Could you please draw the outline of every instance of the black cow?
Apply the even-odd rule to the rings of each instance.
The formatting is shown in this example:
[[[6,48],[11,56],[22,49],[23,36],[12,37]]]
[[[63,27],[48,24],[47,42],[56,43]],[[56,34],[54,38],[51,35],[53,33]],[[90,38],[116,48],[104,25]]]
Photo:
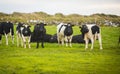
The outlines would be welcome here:
[[[44,39],[46,34],[46,30],[44,26],[47,24],[41,23],[40,24],[36,24],[34,28],[34,29],[31,39],[31,43],[33,39],[35,42],[36,40],[37,44],[36,48],[40,47],[39,46],[40,41],[41,43],[42,48],[44,48]]]
[[[14,28],[13,23],[9,22],[1,22],[0,25],[0,42],[1,44],[2,35],[5,35],[6,39],[6,45],[8,45],[8,35],[9,33],[12,38],[12,44],[14,44]]]
[[[17,38],[17,46],[19,46],[19,39],[21,39],[21,46],[25,45],[24,46],[25,49],[26,47],[26,42],[28,39],[28,44],[29,48],[31,48],[30,43],[31,33],[30,26],[26,24],[20,23],[19,22],[16,28]]]
[[[79,35],[74,35],[72,39],[72,43],[85,43],[85,41],[82,35],[81,34]],[[91,43],[90,39],[89,38],[89,43]]]
[[[44,42],[50,42],[52,35],[48,34],[45,34],[44,38]],[[31,41],[32,42],[37,42],[37,39],[33,38],[34,37],[32,32]]]
[[[47,34],[45,34],[44,38],[44,42],[50,42],[50,40],[52,36],[53,35]]]
[[[57,39],[57,34],[54,34],[50,39],[50,43],[57,43],[58,42]]]
[[[74,37],[73,35],[72,42],[75,43],[85,43],[84,39],[83,39],[82,35],[75,35]]]

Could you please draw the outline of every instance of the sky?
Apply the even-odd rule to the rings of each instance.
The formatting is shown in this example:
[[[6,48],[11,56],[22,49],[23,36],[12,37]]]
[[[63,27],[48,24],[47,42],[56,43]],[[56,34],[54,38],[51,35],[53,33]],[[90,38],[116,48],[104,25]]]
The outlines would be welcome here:
[[[30,13],[35,12],[39,12],[41,11],[49,14],[53,14],[54,15],[56,13],[62,13],[66,15],[71,14],[89,15],[97,13],[103,13],[108,14],[119,15],[120,17],[120,0],[0,0],[0,12],[9,13],[17,12]]]

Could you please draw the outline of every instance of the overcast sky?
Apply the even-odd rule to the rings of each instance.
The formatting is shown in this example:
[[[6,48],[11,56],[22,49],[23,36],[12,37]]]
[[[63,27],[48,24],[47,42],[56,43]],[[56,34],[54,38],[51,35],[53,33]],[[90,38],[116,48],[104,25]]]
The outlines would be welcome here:
[[[96,13],[100,13],[111,14],[119,15],[120,17],[120,0],[0,0],[0,12],[8,13],[17,12],[24,12],[28,13],[41,11],[45,12],[49,14],[61,13],[66,14],[64,15],[75,13],[83,15],[88,15]]]

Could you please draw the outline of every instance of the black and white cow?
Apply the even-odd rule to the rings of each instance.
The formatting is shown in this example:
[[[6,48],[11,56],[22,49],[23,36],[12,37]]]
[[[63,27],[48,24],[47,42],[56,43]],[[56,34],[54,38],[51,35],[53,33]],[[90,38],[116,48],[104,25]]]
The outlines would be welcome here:
[[[5,35],[6,39],[6,45],[8,45],[8,35],[9,33],[12,38],[12,44],[14,44],[14,28],[13,23],[9,22],[1,22],[0,25],[0,42],[1,44],[2,35]]]
[[[62,45],[64,45],[64,39],[66,43],[66,45],[67,47],[69,42],[70,47],[72,47],[71,40],[72,42],[72,37],[73,35],[72,36],[73,32],[72,26],[74,26],[69,23],[65,24],[66,23],[60,23],[57,27],[57,37],[58,43],[59,45],[61,41]]]
[[[28,47],[31,48],[30,43],[31,33],[30,26],[26,24],[20,23],[19,22],[16,28],[17,38],[17,46],[19,46],[19,40],[21,40],[21,46],[25,46],[23,47],[26,48],[26,41],[28,41]]]
[[[40,24],[36,24],[34,28],[33,34],[32,35],[31,40],[34,40],[38,43],[37,44],[36,48],[40,47],[39,46],[40,41],[41,43],[42,48],[44,48],[44,39],[46,32],[46,30],[44,26],[47,24],[41,23]],[[32,42],[33,41],[31,41],[31,42]]]
[[[85,48],[86,50],[88,47],[88,43],[90,38],[92,44],[91,47],[91,51],[93,49],[93,45],[95,40],[98,39],[99,41],[100,49],[103,49],[102,46],[101,34],[99,26],[98,26],[95,24],[84,24],[86,25],[81,25],[83,26],[79,28],[81,28],[82,35],[85,41],[85,45],[86,43]]]

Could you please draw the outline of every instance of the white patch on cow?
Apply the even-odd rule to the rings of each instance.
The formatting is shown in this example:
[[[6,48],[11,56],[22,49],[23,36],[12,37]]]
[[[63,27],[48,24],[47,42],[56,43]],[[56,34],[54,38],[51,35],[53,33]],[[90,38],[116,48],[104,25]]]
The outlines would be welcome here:
[[[25,24],[23,25],[27,28],[29,26]]]
[[[57,27],[57,37],[58,43],[59,45],[61,41],[62,43],[63,46],[64,44],[64,32],[65,28],[66,27],[61,25],[64,25],[64,23],[60,23]],[[59,33],[59,30],[61,26],[63,27],[61,29]]]
[[[21,33],[22,31],[24,28],[25,27],[21,27],[20,29]]]

